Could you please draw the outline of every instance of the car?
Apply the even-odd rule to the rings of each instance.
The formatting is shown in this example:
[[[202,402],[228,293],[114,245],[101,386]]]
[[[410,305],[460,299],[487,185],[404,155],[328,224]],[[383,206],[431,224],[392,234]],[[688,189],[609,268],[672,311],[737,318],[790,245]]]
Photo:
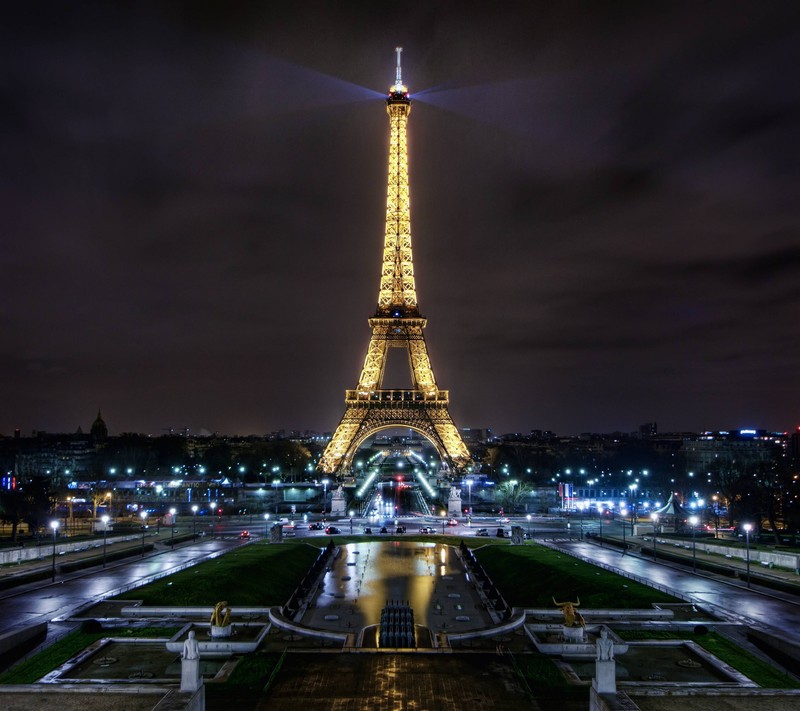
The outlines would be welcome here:
[[[250,535],[249,531],[245,530],[239,534],[239,538],[245,540],[250,539],[251,535]]]
[[[324,529],[324,525],[320,522],[315,522],[310,524],[309,525],[309,530],[322,530]]]
[[[459,523],[456,519],[450,518],[447,522],[447,526],[457,526],[460,524]]]
[[[365,529],[364,527],[364,534],[366,535],[370,535],[372,534],[372,530],[370,527],[366,527]]]
[[[420,530],[420,534],[429,534],[433,532],[433,529],[429,527],[421,527]]]
[[[404,534],[406,531],[406,527],[404,526],[397,526],[396,529],[396,533],[399,534]]]
[[[388,534],[388,530],[386,526],[382,526],[384,527],[381,527],[380,532],[382,534]]]
[[[325,529],[325,533],[328,535],[332,535],[339,534],[341,533],[340,529],[335,526],[329,526]]]
[[[488,536],[489,534],[488,529],[484,528],[480,528],[479,530],[478,528],[475,534],[477,536]]]
[[[498,528],[497,531],[496,536],[500,538],[502,538],[506,537],[506,533],[504,529],[502,528]]]

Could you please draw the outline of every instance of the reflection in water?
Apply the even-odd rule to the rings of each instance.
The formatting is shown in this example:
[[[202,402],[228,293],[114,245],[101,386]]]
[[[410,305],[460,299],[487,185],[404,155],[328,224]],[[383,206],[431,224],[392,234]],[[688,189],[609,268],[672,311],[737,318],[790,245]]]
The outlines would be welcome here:
[[[379,624],[381,611],[388,600],[407,601],[414,611],[415,622],[432,628],[442,626],[441,609],[456,601],[447,598],[454,597],[464,601],[461,594],[451,594],[455,588],[467,588],[464,570],[454,548],[440,544],[397,541],[353,543],[345,545],[331,572],[325,576],[324,588],[315,602],[315,616],[335,613],[349,627],[362,627]]]

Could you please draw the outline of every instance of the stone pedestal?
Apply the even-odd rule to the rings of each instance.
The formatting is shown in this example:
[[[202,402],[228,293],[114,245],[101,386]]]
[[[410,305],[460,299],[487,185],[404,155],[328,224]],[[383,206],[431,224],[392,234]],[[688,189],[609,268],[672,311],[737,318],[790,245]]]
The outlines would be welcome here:
[[[232,636],[233,630],[232,625],[221,626],[211,625],[210,630],[210,634],[212,638],[226,638]]]
[[[281,524],[274,524],[270,529],[270,544],[279,544],[283,542],[283,528]]]
[[[342,488],[341,486],[332,492],[331,507],[330,513],[331,517],[345,517],[347,514],[347,502]]]
[[[592,681],[592,687],[600,694],[616,694],[616,679],[615,662],[612,658],[611,660],[596,660],[596,665],[595,676]]]
[[[183,692],[193,693],[197,691],[203,683],[202,677],[200,674],[200,659],[184,659],[181,660],[181,682],[180,691]]]
[[[585,629],[580,626],[576,627],[572,626],[562,625],[562,631],[563,639],[567,642],[571,643],[584,644],[585,642]]]

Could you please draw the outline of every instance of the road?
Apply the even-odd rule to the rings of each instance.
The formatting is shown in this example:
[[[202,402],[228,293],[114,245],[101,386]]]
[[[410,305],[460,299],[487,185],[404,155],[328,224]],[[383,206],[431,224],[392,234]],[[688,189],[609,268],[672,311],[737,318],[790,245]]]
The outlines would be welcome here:
[[[197,543],[149,554],[142,558],[138,557],[110,565],[105,569],[97,569],[59,578],[51,584],[34,583],[5,591],[0,600],[0,634],[16,628],[67,617],[86,605],[109,596],[112,592],[189,563],[201,560],[241,544],[236,536],[215,539],[207,538]]]

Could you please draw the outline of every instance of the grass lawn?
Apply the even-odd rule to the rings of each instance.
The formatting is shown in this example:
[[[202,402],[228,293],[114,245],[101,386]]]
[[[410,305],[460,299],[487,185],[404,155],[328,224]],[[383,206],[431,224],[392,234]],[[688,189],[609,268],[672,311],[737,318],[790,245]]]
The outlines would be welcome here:
[[[314,547],[298,542],[291,542],[280,545],[256,544],[244,546],[219,557],[189,568],[120,595],[117,599],[142,599],[144,605],[163,606],[193,606],[212,605],[223,600],[234,606],[267,606],[284,604],[318,556],[320,551]]]
[[[59,640],[33,657],[21,663],[0,676],[0,684],[31,684],[63,664],[96,641],[104,637],[157,638],[161,637],[168,638],[175,634],[179,629],[178,627],[167,627],[157,628],[126,629],[109,629],[98,632],[89,632],[75,631]]]
[[[712,631],[702,634],[698,634],[691,630],[682,631],[636,630],[616,629],[617,634],[625,641],[672,639],[693,641],[764,688],[783,689],[799,689],[800,684],[792,678],[782,673],[766,662],[757,657],[725,637]]]
[[[605,608],[622,609],[649,608],[653,602],[681,602],[674,597],[551,549],[536,545],[514,546],[488,545],[476,551],[476,556],[509,604],[516,607],[553,607],[553,597],[559,601],[575,601],[579,599],[583,608]]]

